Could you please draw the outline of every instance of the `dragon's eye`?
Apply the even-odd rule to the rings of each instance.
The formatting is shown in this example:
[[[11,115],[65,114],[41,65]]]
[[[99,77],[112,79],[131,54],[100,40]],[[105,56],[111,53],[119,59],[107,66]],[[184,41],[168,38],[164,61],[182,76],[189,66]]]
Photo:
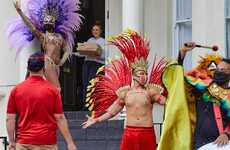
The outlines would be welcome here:
[[[212,61],[208,66],[208,70],[216,70],[217,66],[216,62],[214,61]]]

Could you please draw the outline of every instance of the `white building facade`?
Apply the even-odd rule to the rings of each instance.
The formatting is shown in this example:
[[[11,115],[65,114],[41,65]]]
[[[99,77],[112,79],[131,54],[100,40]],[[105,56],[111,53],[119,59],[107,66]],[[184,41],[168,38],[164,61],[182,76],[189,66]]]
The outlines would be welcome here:
[[[220,49],[219,52],[222,56],[230,56],[230,35],[230,0],[105,0],[106,4],[106,37],[120,33],[123,29],[132,28],[148,37],[151,43],[151,47],[150,58],[154,58],[155,53],[159,56],[165,56],[169,58],[176,58],[180,47],[187,41],[193,41],[205,45],[218,45]],[[29,54],[25,49],[19,58],[15,62],[15,51],[10,51],[7,42],[5,34],[5,26],[10,19],[17,15],[16,14],[11,1],[3,1],[0,7],[0,48],[1,52],[0,57],[0,67],[1,71],[0,76],[0,94],[3,93],[5,97],[0,97],[0,136],[6,136],[6,129],[5,125],[6,113],[6,106],[9,93],[13,86],[23,79],[25,72],[25,61]],[[189,54],[189,55],[186,59],[186,68],[190,68],[196,65],[200,55],[203,55],[211,51],[204,49],[196,49]],[[163,107],[157,105],[154,109],[154,121],[159,123],[163,121]],[[107,56],[113,57],[118,53],[110,50]]]

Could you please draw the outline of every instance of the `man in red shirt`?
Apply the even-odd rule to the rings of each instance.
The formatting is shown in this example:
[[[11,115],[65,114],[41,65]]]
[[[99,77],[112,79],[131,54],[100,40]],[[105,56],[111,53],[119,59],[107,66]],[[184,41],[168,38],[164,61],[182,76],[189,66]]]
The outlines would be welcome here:
[[[69,131],[67,121],[63,113],[62,104],[61,98],[59,90],[46,80],[43,78],[44,68],[44,55],[41,53],[36,53],[31,55],[28,61],[28,69],[30,72],[30,76],[23,82],[17,85],[11,92],[8,103],[7,110],[7,129],[10,143],[9,150],[57,150],[57,145],[56,133],[58,127],[65,139],[67,143],[68,150],[76,150],[76,147]],[[18,120],[16,121],[16,116]]]

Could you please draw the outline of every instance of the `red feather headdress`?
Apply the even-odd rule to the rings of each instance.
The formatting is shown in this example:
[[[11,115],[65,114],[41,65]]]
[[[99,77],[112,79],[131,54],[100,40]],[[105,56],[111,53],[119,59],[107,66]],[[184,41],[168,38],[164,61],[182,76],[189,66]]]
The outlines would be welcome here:
[[[129,64],[133,71],[140,70],[138,69],[143,70],[147,72],[148,65],[147,64],[147,60],[149,52],[150,47],[149,46],[149,41],[148,41],[142,37],[136,32],[131,30],[128,30],[122,33],[117,36],[114,36],[110,37],[109,42],[118,47],[118,48],[124,56],[128,60]]]

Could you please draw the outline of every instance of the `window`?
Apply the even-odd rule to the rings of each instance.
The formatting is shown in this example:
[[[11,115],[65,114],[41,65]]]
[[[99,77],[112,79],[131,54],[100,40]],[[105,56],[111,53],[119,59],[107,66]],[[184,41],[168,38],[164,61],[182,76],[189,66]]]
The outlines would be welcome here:
[[[226,0],[225,7],[226,5],[226,14],[225,12],[226,16],[226,41],[227,55],[229,59],[230,57],[230,0]]]
[[[192,0],[174,0],[174,17],[173,36],[173,57],[176,58],[178,54],[179,49],[183,46],[184,43],[192,40]],[[186,59],[184,64],[185,68],[191,68],[192,66],[191,60],[192,58],[192,54],[190,53],[189,52],[187,57],[186,55]]]

